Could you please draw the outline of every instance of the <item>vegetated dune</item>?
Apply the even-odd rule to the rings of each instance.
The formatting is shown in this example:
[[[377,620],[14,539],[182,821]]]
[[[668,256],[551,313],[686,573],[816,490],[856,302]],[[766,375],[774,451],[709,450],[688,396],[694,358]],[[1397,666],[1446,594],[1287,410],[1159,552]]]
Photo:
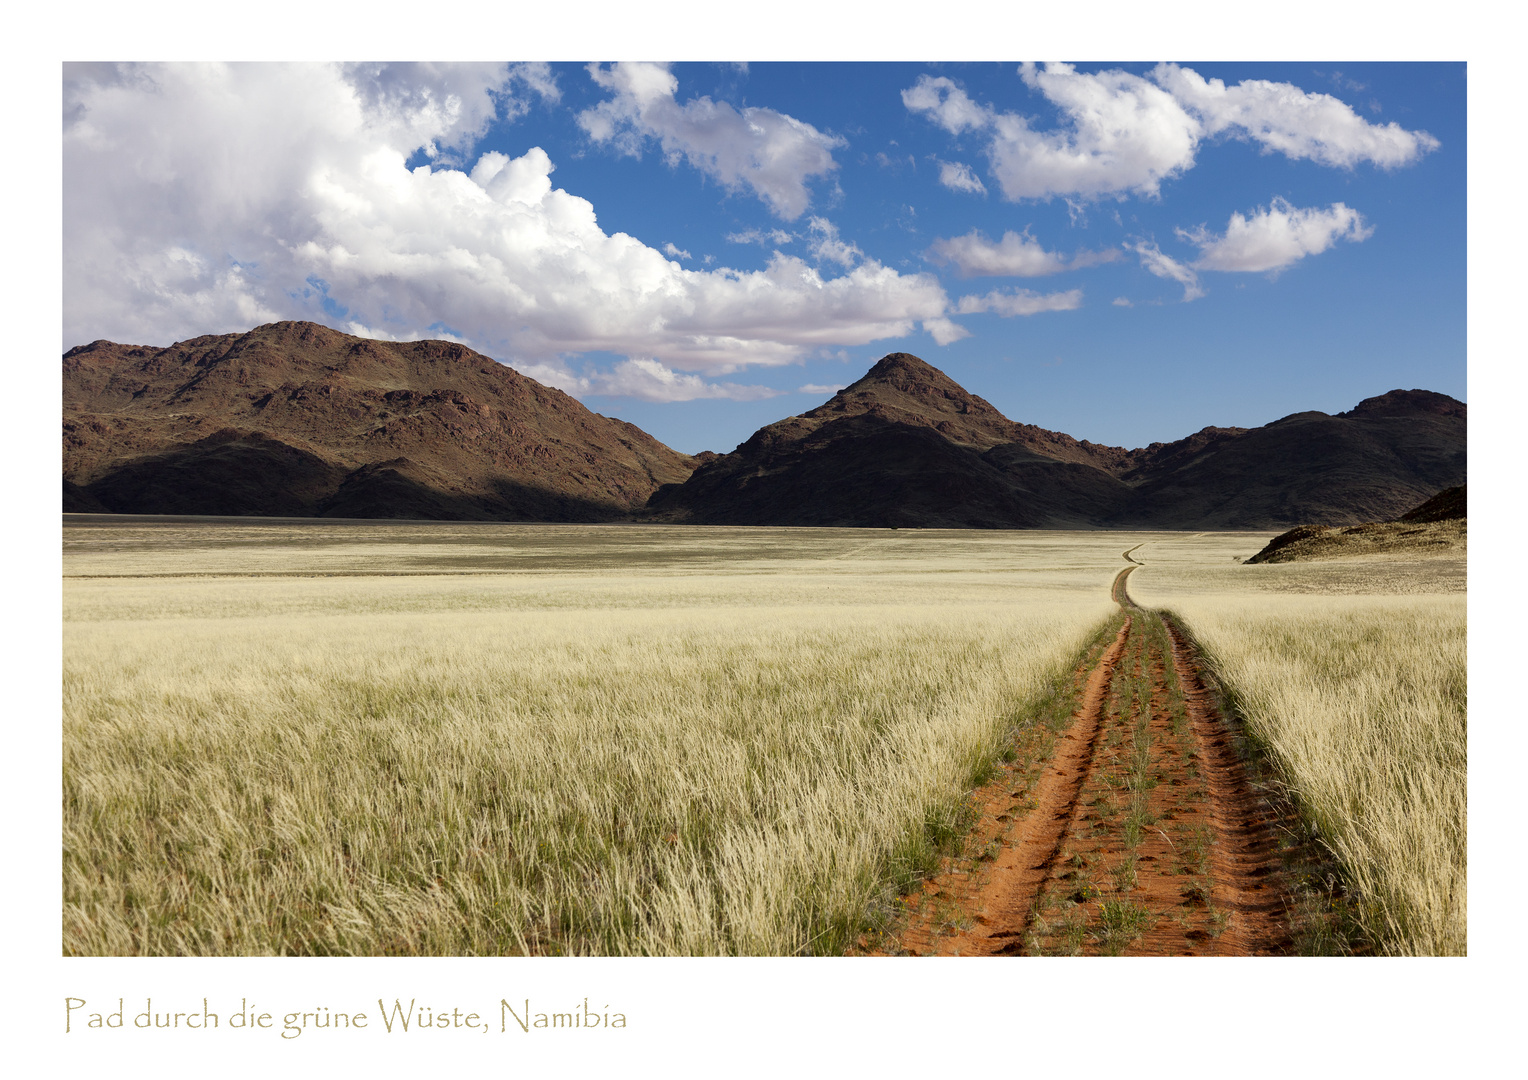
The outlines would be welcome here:
[[[1413,556],[1457,553],[1467,547],[1466,484],[1444,490],[1393,521],[1367,523],[1343,528],[1315,525],[1298,526],[1276,537],[1247,561],[1254,564],[1305,561],[1382,554],[1402,554]]]
[[[699,467],[683,484],[661,487],[647,505],[657,520],[721,524],[777,524],[893,527],[1259,529],[1312,521],[1340,526],[1399,512],[1438,487],[1463,480],[1466,462],[1467,407],[1447,396],[1424,391],[1392,391],[1338,415],[1302,412],[1257,429],[1208,428],[1179,441],[1133,450],[1093,444],[1010,419],[916,356],[893,352],[822,406],[762,428],[734,451]]]
[[[162,349],[97,342],[70,350],[63,358],[63,470],[65,511],[155,514],[592,521],[626,517],[661,484],[685,479],[695,464],[631,424],[592,413],[576,400],[458,344],[444,341],[389,342],[359,338],[308,322],[281,322],[238,334],[198,337]]]

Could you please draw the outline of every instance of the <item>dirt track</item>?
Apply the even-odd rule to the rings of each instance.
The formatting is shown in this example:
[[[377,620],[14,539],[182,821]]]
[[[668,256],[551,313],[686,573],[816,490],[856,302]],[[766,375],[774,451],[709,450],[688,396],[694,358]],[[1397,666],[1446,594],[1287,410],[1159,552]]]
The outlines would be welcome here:
[[[870,951],[918,955],[1263,955],[1290,952],[1289,900],[1277,841],[1281,814],[1249,785],[1232,736],[1201,676],[1190,641],[1171,621],[1131,603],[1126,582],[1137,565],[1131,550],[1111,592],[1126,614],[1120,632],[1077,671],[1082,690],[1069,727],[1055,734],[1037,728],[1022,737],[1017,761],[975,796],[980,817],[968,844],[968,854],[909,897],[909,915],[901,935]]]

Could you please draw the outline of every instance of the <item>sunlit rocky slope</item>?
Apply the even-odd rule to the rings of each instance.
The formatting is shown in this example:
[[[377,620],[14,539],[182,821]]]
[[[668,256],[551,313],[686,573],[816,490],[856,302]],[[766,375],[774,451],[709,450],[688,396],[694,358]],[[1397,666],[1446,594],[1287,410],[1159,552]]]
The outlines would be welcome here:
[[[247,333],[200,337],[159,349],[98,342],[70,350],[63,358],[63,469],[65,510],[168,514],[263,515],[584,521],[620,518],[641,507],[659,484],[684,480],[695,463],[631,424],[593,413],[574,399],[460,345],[443,341],[387,342],[359,338],[304,321],[264,325]]]

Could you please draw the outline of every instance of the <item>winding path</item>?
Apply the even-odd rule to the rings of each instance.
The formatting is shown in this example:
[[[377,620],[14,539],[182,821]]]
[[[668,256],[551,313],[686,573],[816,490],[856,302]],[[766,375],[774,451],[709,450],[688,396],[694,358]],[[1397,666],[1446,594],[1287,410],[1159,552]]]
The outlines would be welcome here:
[[[1059,732],[1033,731],[999,779],[976,793],[980,815],[970,847],[981,852],[968,870],[953,869],[926,881],[900,938],[889,951],[926,955],[1126,954],[1131,955],[1266,955],[1290,951],[1289,906],[1279,850],[1280,812],[1250,784],[1231,729],[1218,710],[1189,637],[1166,616],[1135,606],[1126,588],[1130,574],[1144,564],[1132,557],[1139,545],[1122,553],[1130,564],[1114,578],[1110,594],[1125,612],[1119,632],[1078,671],[1081,691],[1069,725]]]

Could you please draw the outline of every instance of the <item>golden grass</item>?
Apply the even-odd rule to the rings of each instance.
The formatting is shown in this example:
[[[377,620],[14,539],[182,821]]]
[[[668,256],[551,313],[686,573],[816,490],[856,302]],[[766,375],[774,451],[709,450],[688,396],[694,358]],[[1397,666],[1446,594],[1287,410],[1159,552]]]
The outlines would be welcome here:
[[[1467,705],[1465,567],[1445,560],[1292,564],[1214,570],[1228,546],[1222,537],[1146,545],[1134,555],[1147,565],[1132,575],[1131,592],[1137,602],[1176,611],[1196,638],[1254,738],[1266,745],[1299,807],[1343,865],[1364,931],[1382,952],[1411,955],[1464,955],[1467,951]],[[1314,595],[1315,588],[1336,583],[1350,593],[1365,581],[1374,595]]]
[[[1466,950],[1464,560],[1395,558],[1243,567],[1270,536],[432,525],[160,525],[127,523],[65,528],[64,949],[67,954],[498,953],[794,954],[835,951],[886,914],[897,887],[928,869],[963,827],[963,796],[1110,610],[1106,591],[1126,546],[1146,565],[1130,581],[1137,602],[1179,611],[1357,889],[1369,934],[1384,952],[1461,954]]]
[[[1113,536],[769,530],[313,526],[281,532],[266,527],[66,530],[64,733],[64,952],[78,954],[409,953],[793,954],[840,951],[962,829],[963,797],[1110,610],[1106,592],[1121,546]]]

